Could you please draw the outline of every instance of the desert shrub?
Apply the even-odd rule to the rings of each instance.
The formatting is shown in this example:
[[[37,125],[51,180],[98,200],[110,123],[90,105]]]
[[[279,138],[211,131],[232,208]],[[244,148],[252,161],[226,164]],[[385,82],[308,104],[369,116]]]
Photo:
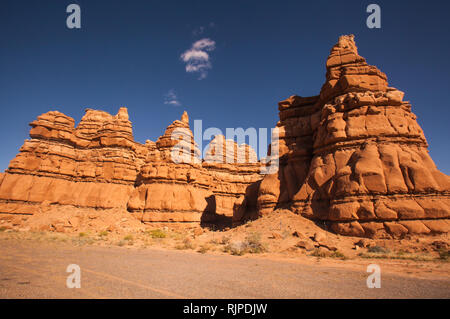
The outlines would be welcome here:
[[[338,251],[334,251],[331,255],[332,258],[337,258],[342,259],[344,260],[348,258],[341,252],[337,250]]]
[[[195,245],[193,241],[188,237],[187,237],[183,240],[182,244],[175,246],[176,249],[182,250],[191,249],[195,249]]]
[[[108,230],[107,232],[106,230],[101,232],[97,235],[100,237],[104,237],[108,236],[109,232],[108,234]]]
[[[151,237],[154,238],[166,238],[167,235],[163,230],[157,229],[153,230],[152,230],[148,232]]]
[[[324,258],[330,256],[327,252],[327,251],[321,249],[315,248],[317,249],[314,249],[310,255],[315,257]]]
[[[372,246],[374,247],[369,247],[368,250],[369,253],[389,253],[389,250],[380,246]]]
[[[123,240],[120,241],[116,244],[119,246],[123,246],[127,244],[127,241]]]
[[[84,233],[80,233],[83,234],[78,236],[80,237],[76,238],[72,238],[72,242],[73,244],[78,246],[89,245],[93,244],[95,241],[91,238],[87,237],[88,235]]]
[[[215,245],[222,243],[216,238],[214,238],[210,240],[209,243]]]
[[[87,237],[88,235],[88,234],[84,232],[80,232],[79,235],[79,237]]]
[[[224,246],[225,245],[229,244],[229,243],[231,239],[229,236],[223,236],[221,242]]]
[[[199,253],[203,254],[210,250],[212,248],[207,244],[205,244],[201,246],[200,247],[198,251]]]
[[[241,256],[247,253],[253,253],[253,254],[266,252],[267,250],[266,246],[261,242],[261,235],[258,233],[251,233],[246,237],[244,241],[236,241],[228,243],[224,248],[224,251],[229,253],[233,255]]]
[[[130,234],[126,236],[123,238],[123,239],[127,241],[132,241],[133,240],[133,236]]]
[[[267,250],[265,246],[261,241],[261,234],[257,233],[251,233],[246,237],[245,242],[246,248],[249,253],[262,253],[266,251]]]
[[[240,256],[244,255],[247,251],[247,247],[245,243],[246,242],[239,241],[235,241],[228,244],[224,247],[224,252],[227,252],[231,254],[231,255]]]

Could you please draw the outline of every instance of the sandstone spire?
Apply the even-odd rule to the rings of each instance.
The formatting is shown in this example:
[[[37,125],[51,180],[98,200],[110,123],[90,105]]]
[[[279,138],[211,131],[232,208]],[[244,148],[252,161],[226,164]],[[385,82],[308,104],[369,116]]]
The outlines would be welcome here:
[[[118,112],[116,116],[119,119],[127,121],[129,120],[128,109],[125,107],[121,107]]]
[[[399,237],[409,234],[420,234],[446,232],[450,231],[450,177],[438,171],[428,153],[426,139],[412,112],[410,103],[403,100],[404,93],[388,86],[386,75],[373,66],[368,65],[358,53],[353,36],[342,36],[331,51],[326,64],[327,70],[326,79],[319,96],[307,98],[294,96],[279,104],[280,116],[280,168],[278,173],[266,176],[261,183],[258,200],[259,214],[265,214],[277,207],[287,207],[309,218],[326,222],[331,229],[339,234],[370,237]]]
[[[184,111],[181,118],[181,121],[186,124],[189,124],[189,117],[187,112],[185,111]]]

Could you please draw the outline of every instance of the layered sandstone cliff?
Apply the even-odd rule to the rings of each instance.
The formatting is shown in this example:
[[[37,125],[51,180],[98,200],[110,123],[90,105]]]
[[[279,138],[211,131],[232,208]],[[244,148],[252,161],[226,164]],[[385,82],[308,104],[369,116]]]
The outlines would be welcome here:
[[[242,146],[245,159],[223,163],[202,163],[200,152],[194,140],[187,113],[167,127],[166,131],[156,142],[146,141],[145,145],[134,141],[131,124],[126,108],[121,108],[115,117],[102,111],[88,109],[77,127],[74,127],[75,120],[57,111],[46,112],[31,123],[30,140],[26,140],[19,153],[11,162],[6,172],[0,175],[0,217],[5,218],[13,216],[29,215],[48,210],[50,206],[66,207],[71,210],[91,208],[98,210],[118,209],[127,210],[143,222],[220,222],[220,217],[227,216],[230,222],[237,203],[242,202],[247,186],[261,178],[255,153],[247,146]],[[218,139],[211,144],[214,149]]]
[[[256,197],[257,183],[262,179],[261,170],[261,165],[257,159],[256,153],[249,145],[243,144],[240,145],[232,140],[226,138],[222,135],[217,135],[211,142],[208,147],[203,164],[203,166],[209,173],[212,178],[212,186],[213,196],[211,197],[212,211],[216,216],[206,215],[205,220],[215,221],[213,217],[228,221],[231,224],[233,216],[238,214],[246,210],[251,211],[256,209]]]
[[[211,178],[207,171],[203,169],[199,157],[200,151],[195,143],[189,124],[188,113],[184,113],[181,120],[174,121],[166,130],[164,134],[156,141],[154,150],[146,159],[140,170],[136,183],[136,187],[132,194],[128,203],[128,210],[134,213],[142,213],[141,218],[142,222],[200,222],[203,214],[208,208],[207,198],[212,197],[211,184]]]
[[[73,119],[57,111],[45,113],[31,123],[30,140],[26,140],[19,153],[11,162],[0,185],[0,213],[32,214],[39,210],[39,205],[44,202],[81,207],[86,207],[104,209],[118,207],[125,207],[133,187],[140,165],[143,161],[144,148],[133,141],[132,128],[125,108],[121,108],[117,115],[113,116],[105,112],[88,110],[76,129]]]
[[[400,237],[406,234],[422,234],[448,232],[450,228],[450,177],[438,171],[427,150],[427,141],[412,112],[410,103],[403,100],[404,93],[388,86],[386,75],[373,66],[368,65],[358,53],[353,36],[342,36],[332,49],[326,64],[327,70],[326,79],[319,96],[303,98],[295,95],[279,103],[280,119],[277,125],[280,133],[279,147],[280,153],[280,167],[277,173],[266,176],[261,183],[258,195],[258,215],[263,215],[278,207],[287,207],[309,218],[328,224],[332,230],[340,234],[367,237]]]

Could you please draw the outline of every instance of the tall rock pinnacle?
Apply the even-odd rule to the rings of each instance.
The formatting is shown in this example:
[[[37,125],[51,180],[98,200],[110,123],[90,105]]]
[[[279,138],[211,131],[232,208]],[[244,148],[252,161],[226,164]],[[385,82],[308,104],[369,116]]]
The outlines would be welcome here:
[[[187,112],[185,111],[184,111],[181,118],[181,121],[186,124],[189,124],[189,117]]]
[[[280,167],[278,173],[266,176],[261,183],[258,199],[259,216],[271,212],[274,208],[287,206],[306,217],[324,222],[338,234],[368,237],[401,237],[407,234],[419,234],[448,232],[450,228],[450,177],[438,171],[428,153],[426,139],[412,112],[410,103],[403,101],[404,92],[388,87],[387,78],[377,67],[368,65],[365,59],[359,56],[354,36],[340,36],[338,43],[332,48],[326,64],[327,71],[326,79],[319,96],[306,98],[293,96],[279,104],[280,116]]]

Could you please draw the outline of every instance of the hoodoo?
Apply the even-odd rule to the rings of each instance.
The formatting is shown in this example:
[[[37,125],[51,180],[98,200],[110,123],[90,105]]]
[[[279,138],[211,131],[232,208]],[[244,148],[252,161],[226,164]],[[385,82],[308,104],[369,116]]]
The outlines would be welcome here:
[[[327,224],[330,229],[339,234],[374,238],[399,237],[410,234],[444,233],[450,230],[450,177],[438,171],[427,150],[427,141],[412,112],[410,103],[403,100],[404,93],[388,86],[386,75],[373,66],[368,65],[363,57],[359,56],[353,35],[340,37],[338,42],[332,49],[326,64],[326,81],[318,96],[310,97],[293,96],[279,103],[279,132],[280,168],[276,174],[268,175],[262,180],[258,194],[258,216],[269,213],[278,207],[288,208],[306,217]],[[236,221],[245,217],[237,216]]]
[[[46,112],[31,123],[30,137],[4,173],[0,173],[0,220],[17,226],[30,215],[47,212],[48,207],[61,208],[66,212],[90,209],[107,213],[112,209],[128,212],[142,222],[225,223],[229,225],[276,212],[278,208],[285,208],[316,221],[338,234],[374,238],[398,238],[410,234],[448,233],[450,226],[450,177],[438,171],[427,150],[428,144],[409,103],[403,100],[404,93],[388,86],[387,76],[359,55],[354,36],[341,36],[326,61],[326,80],[319,95],[311,97],[292,96],[279,104],[278,141],[271,147],[278,149],[279,170],[268,175],[261,175],[261,163],[256,160],[256,153],[246,144],[241,145],[217,135],[210,144],[203,160],[193,137],[187,113],[167,127],[165,133],[155,142],[148,140],[143,145],[135,141],[126,108],[121,108],[116,115],[88,108],[77,128],[73,119],[57,111]]]
[[[230,225],[234,210],[240,207],[249,184],[261,179],[255,153],[248,145],[238,145],[231,140],[231,152],[236,148],[243,149],[244,157],[223,163],[213,162],[211,151],[207,157],[212,161],[200,161],[200,151],[194,141],[187,112],[168,126],[164,134],[155,142],[148,140],[143,144],[134,141],[131,124],[126,108],[121,108],[115,117],[102,111],[88,109],[76,129],[73,119],[57,111],[47,112],[31,123],[30,140],[26,140],[19,153],[11,162],[6,172],[0,175],[0,219],[17,226],[30,215],[44,211],[50,206],[71,211],[79,209],[93,209],[107,213],[109,209],[120,209],[131,213],[142,222],[163,222],[224,223]],[[217,137],[211,144],[210,150],[219,150]],[[256,207],[256,196],[255,192],[252,208]],[[226,145],[223,152],[228,153]]]

